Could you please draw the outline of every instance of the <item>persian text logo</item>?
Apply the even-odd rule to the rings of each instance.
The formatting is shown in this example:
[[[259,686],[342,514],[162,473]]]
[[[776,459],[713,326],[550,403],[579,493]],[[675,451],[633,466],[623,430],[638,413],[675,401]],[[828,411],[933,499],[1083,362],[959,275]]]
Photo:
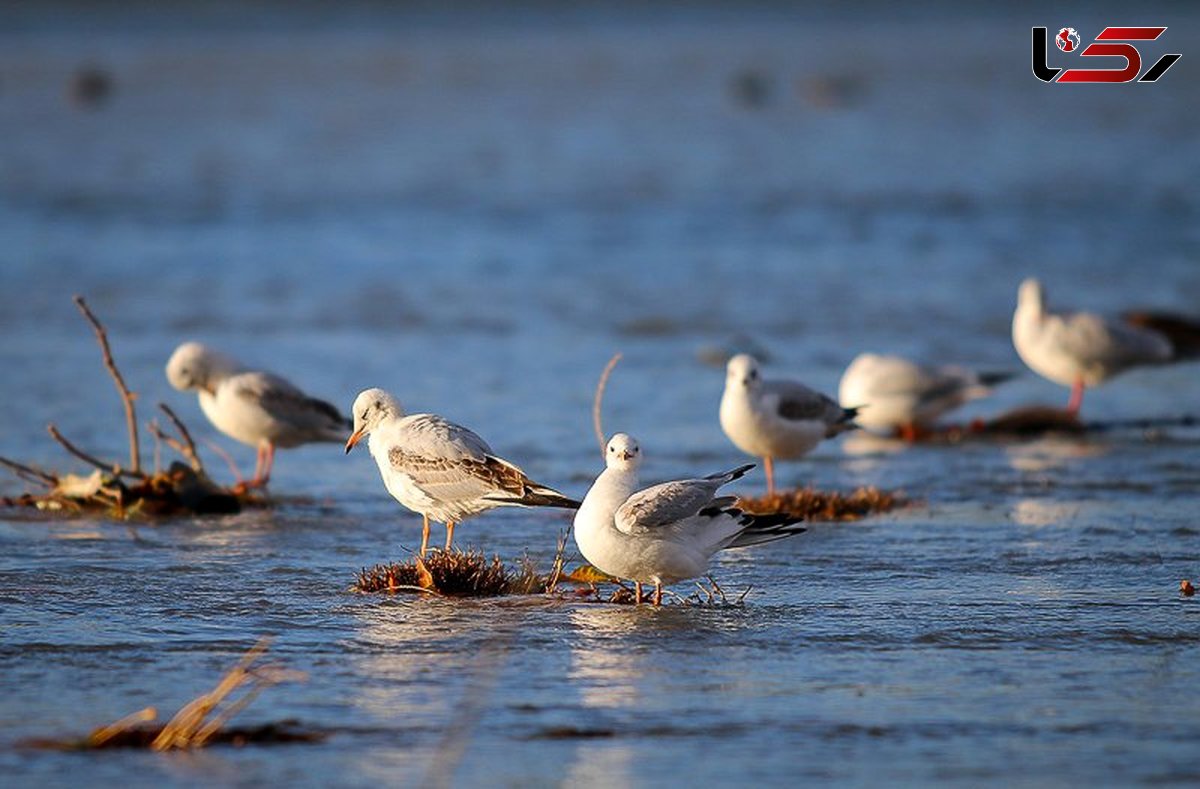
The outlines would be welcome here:
[[[1032,27],[1032,69],[1035,77],[1045,82],[1072,83],[1121,83],[1134,81],[1155,82],[1181,58],[1181,54],[1165,54],[1140,77],[1142,62],[1139,50],[1130,41],[1155,41],[1168,29],[1165,27],[1106,27],[1095,40],[1079,53],[1081,57],[1119,57],[1125,60],[1124,68],[1092,69],[1074,68],[1070,69],[1052,68],[1047,64],[1048,40],[1048,27]],[[1054,39],[1059,50],[1070,54],[1079,50],[1080,36],[1074,28],[1062,27]]]

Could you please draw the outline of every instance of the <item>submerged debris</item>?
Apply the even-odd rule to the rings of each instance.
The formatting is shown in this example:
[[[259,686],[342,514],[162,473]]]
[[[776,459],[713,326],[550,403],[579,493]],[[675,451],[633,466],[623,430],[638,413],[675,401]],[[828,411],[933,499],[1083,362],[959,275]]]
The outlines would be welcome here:
[[[128,464],[97,458],[69,441],[52,423],[46,427],[50,436],[70,454],[95,469],[87,476],[50,472],[32,465],[0,457],[0,464],[20,479],[38,487],[39,491],[0,499],[0,505],[70,512],[104,512],[114,517],[125,518],[136,515],[160,516],[180,513],[199,514],[225,514],[238,512],[244,504],[263,504],[262,499],[249,495],[242,487],[225,488],[210,480],[197,453],[192,437],[181,420],[167,405],[160,403],[158,407],[174,429],[173,435],[153,421],[147,427],[156,440],[155,455],[157,461],[160,445],[166,445],[180,454],[187,463],[174,462],[164,471],[149,472],[143,469],[135,404],[136,395],[129,390],[113,358],[106,331],[81,297],[76,295],[74,302],[95,333],[105,366],[113,380],[125,410],[130,455]]]
[[[184,706],[165,724],[156,724],[157,713],[154,707],[148,707],[93,731],[86,738],[44,739],[26,741],[28,747],[63,750],[89,750],[115,748],[141,748],[159,751],[199,748],[214,744],[248,745],[321,741],[323,733],[300,728],[293,720],[250,727],[227,727],[227,722],[267,688],[282,682],[304,680],[303,673],[259,662],[269,647],[269,639],[262,639],[244,655],[238,663],[226,673],[212,690],[202,694]]]
[[[990,419],[978,419],[966,424],[946,425],[909,431],[898,431],[893,435],[910,443],[952,444],[973,440],[1017,440],[1040,437],[1049,434],[1083,435],[1121,430],[1154,431],[1170,428],[1197,427],[1200,423],[1200,418],[1188,415],[1179,416],[1083,422],[1079,417],[1063,408],[1043,405],[1026,405],[1008,411]]]
[[[863,487],[848,493],[815,490],[811,488],[796,489],[758,497],[741,498],[738,505],[753,514],[783,512],[800,517],[807,521],[853,521],[871,515],[887,512],[907,504],[907,500],[900,494],[871,487]]]
[[[414,556],[406,562],[395,562],[362,569],[352,587],[354,591],[366,593],[424,592],[449,597],[493,597],[553,593],[562,577],[567,538],[565,534],[560,536],[549,574],[542,574],[528,557],[521,559],[515,567],[508,568],[494,555],[489,559],[483,552],[474,550],[434,550],[424,557]]]

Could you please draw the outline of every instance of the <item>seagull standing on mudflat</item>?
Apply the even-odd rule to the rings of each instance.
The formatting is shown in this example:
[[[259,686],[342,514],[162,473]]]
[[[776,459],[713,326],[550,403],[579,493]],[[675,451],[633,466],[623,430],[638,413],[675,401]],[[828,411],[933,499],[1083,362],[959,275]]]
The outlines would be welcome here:
[[[1028,278],[1021,283],[1012,325],[1013,343],[1021,359],[1038,374],[1055,382],[1072,388],[1067,410],[1073,416],[1078,414],[1086,387],[1094,387],[1133,367],[1166,363],[1177,359],[1171,339],[1158,331],[1088,312],[1054,312],[1047,308],[1043,287],[1036,278]]]
[[[250,488],[265,486],[269,480],[276,447],[287,448],[315,442],[341,442],[351,422],[329,403],[309,396],[287,380],[271,373],[249,370],[235,360],[197,342],[188,342],[178,346],[166,365],[166,376],[173,387],[182,391],[197,390],[201,408],[212,424],[225,434],[238,441],[256,448],[257,456],[254,478],[247,484]]]
[[[900,356],[863,353],[856,357],[846,369],[840,381],[838,399],[843,406],[855,405],[862,409],[854,419],[858,425],[868,430],[896,431],[907,440],[915,440],[922,429],[930,426],[943,414],[971,401],[990,395],[993,386],[1012,377],[1011,373],[983,373],[955,365],[932,366],[920,364]]]
[[[857,427],[854,422],[858,409],[854,407],[844,408],[830,398],[798,382],[789,380],[763,380],[756,359],[746,354],[739,354],[729,359],[723,396],[720,405],[720,423],[727,437],[743,452],[763,459],[770,495],[774,492],[773,461],[799,458],[812,450],[821,441]]]
[[[587,493],[574,519],[574,538],[585,560],[608,575],[635,582],[636,602],[641,602],[642,583],[655,584],[654,605],[661,605],[663,585],[705,574],[710,560],[717,551],[766,543],[805,531],[796,525],[800,518],[784,513],[751,515],[736,507],[736,496],[716,496],[718,489],[753,469],[752,464],[702,478],[671,481],[638,491],[641,454],[637,441],[625,433],[614,434],[606,446],[606,467]]]
[[[436,415],[424,413],[405,415],[398,401],[386,391],[374,387],[360,393],[352,404],[353,432],[345,444],[347,454],[365,436],[369,435],[368,446],[388,492],[405,507],[423,516],[423,531],[420,556],[426,555],[431,519],[446,524],[445,550],[451,550],[454,528],[458,522],[499,506],[578,508],[581,504],[553,489],[530,480],[519,467],[497,456],[483,439],[470,430]]]

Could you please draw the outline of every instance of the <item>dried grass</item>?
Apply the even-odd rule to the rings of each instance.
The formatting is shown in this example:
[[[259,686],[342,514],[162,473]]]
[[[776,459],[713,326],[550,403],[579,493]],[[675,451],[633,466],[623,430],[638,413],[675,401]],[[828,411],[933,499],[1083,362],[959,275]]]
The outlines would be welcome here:
[[[240,745],[319,741],[324,736],[317,732],[299,729],[289,722],[237,728],[228,726],[229,721],[267,688],[280,683],[306,679],[303,673],[260,662],[269,647],[269,639],[264,638],[248,651],[237,664],[226,673],[212,690],[202,694],[184,706],[165,724],[156,724],[157,714],[155,708],[149,707],[94,730],[85,739],[38,740],[27,742],[30,747],[65,750],[89,750],[115,748],[141,748],[159,751],[195,749],[219,743]]]
[[[785,512],[810,522],[825,521],[854,521],[872,515],[888,512],[905,505],[908,501],[898,492],[886,491],[871,487],[863,487],[848,493],[833,491],[823,491],[807,488],[778,492],[772,495],[741,498],[738,505],[750,513],[759,514]]]
[[[404,562],[395,562],[362,569],[352,587],[354,591],[366,593],[394,593],[403,591],[427,593],[448,597],[492,597],[553,593],[562,577],[567,537],[560,535],[554,560],[548,573],[541,573],[531,559],[524,557],[512,568],[506,567],[497,555],[490,557],[478,550],[434,550],[423,558],[415,556]]]

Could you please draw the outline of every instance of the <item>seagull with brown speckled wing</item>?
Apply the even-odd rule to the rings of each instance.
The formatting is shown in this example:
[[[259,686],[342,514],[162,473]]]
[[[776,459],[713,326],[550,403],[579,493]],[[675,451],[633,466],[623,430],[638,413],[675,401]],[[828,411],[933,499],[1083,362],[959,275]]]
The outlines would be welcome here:
[[[353,405],[354,431],[345,444],[347,454],[365,435],[388,492],[404,506],[423,516],[422,556],[426,554],[431,520],[446,523],[446,551],[451,547],[455,525],[465,519],[499,506],[579,508],[580,504],[555,490],[530,480],[519,467],[497,456],[485,441],[471,430],[433,414],[404,414],[398,401],[385,390],[374,388],[360,392]]]

